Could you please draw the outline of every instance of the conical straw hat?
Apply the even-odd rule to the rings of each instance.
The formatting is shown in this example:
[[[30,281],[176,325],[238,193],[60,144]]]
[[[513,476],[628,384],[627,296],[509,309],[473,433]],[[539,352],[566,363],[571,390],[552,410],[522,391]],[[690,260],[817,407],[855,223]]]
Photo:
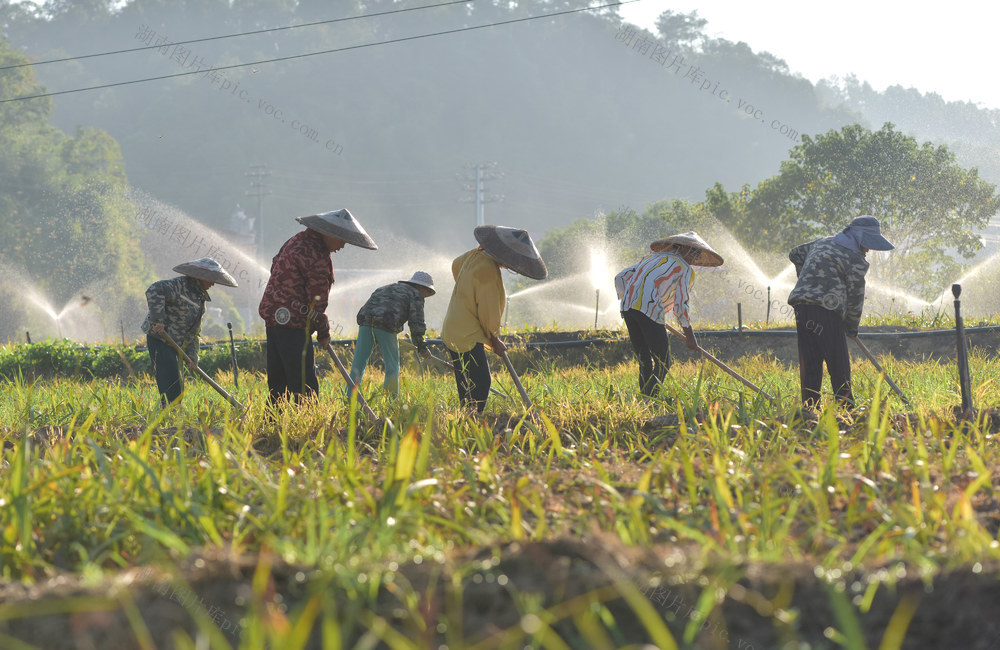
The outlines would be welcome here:
[[[299,223],[322,234],[338,238],[348,243],[370,250],[377,250],[377,245],[351,213],[346,209],[342,209],[304,217],[295,218]]]
[[[680,245],[699,250],[699,254],[689,261],[690,265],[708,267],[721,266],[724,262],[723,257],[715,251],[693,230],[686,233],[673,235],[653,242],[650,246],[651,252],[668,252],[672,245]]]
[[[186,276],[209,281],[219,284],[231,287],[238,287],[237,282],[217,261],[209,257],[208,257],[176,265],[172,270]]]
[[[486,225],[475,228],[474,233],[476,239],[488,255],[515,272],[533,279],[543,279],[547,277],[547,269],[545,264],[527,231],[504,226]]]

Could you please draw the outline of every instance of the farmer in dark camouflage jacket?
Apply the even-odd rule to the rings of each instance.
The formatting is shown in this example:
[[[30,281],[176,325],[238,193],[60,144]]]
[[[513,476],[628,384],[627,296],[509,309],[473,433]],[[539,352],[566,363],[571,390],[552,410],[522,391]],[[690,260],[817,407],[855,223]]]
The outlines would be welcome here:
[[[426,329],[424,318],[424,300],[435,293],[431,276],[424,271],[416,271],[409,281],[401,281],[376,289],[356,316],[359,330],[350,374],[356,385],[360,383],[374,346],[378,345],[382,355],[385,371],[383,387],[390,394],[397,395],[399,391],[399,351],[397,335],[402,331],[404,324],[408,322],[412,341],[423,358],[429,358],[430,354],[423,340]]]
[[[851,387],[850,362],[846,337],[856,337],[864,303],[865,275],[869,267],[866,257],[868,250],[887,251],[895,247],[881,235],[879,220],[871,216],[862,216],[855,219],[839,234],[797,246],[790,251],[789,259],[795,265],[798,280],[787,301],[795,310],[802,400],[806,408],[816,408],[819,402],[825,360],[836,398],[851,409],[854,405]]]
[[[145,294],[149,311],[141,327],[147,334],[147,348],[150,355],[162,405],[179,401],[183,388],[177,354],[167,342],[166,335],[185,352],[193,364],[197,364],[202,318],[205,311],[205,302],[211,300],[207,290],[218,283],[233,287],[238,286],[234,278],[213,258],[204,258],[175,266],[173,270],[182,276],[156,282],[148,287]]]

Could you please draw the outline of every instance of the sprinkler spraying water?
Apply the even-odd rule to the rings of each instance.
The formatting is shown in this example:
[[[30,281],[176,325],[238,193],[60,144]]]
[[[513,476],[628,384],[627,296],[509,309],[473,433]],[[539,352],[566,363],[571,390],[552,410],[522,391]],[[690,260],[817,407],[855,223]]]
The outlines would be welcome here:
[[[64,322],[72,320],[71,316],[77,311],[82,309],[92,302],[92,297],[82,292],[70,300],[57,312],[50,302],[34,288],[30,288],[23,294],[28,301],[47,315],[56,327],[58,339],[64,338]],[[72,330],[72,323],[70,324]]]
[[[50,317],[56,326],[59,338],[62,338],[62,329],[59,315],[47,300],[40,295],[33,289],[29,289],[24,295],[30,303],[37,307]]]
[[[605,253],[592,248],[590,252],[591,262],[590,275],[595,291],[594,329],[596,330],[598,326],[598,319],[600,311],[600,288],[605,278],[607,265],[607,262]]]

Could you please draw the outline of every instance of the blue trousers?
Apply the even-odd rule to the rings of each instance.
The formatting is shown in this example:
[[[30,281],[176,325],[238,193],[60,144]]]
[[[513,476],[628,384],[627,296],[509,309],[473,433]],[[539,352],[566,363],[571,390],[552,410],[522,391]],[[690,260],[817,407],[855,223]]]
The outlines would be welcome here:
[[[399,348],[397,334],[377,328],[360,325],[355,347],[350,374],[356,385],[360,383],[374,347],[377,343],[382,356],[385,370],[384,388],[389,394],[398,395],[399,389]]]

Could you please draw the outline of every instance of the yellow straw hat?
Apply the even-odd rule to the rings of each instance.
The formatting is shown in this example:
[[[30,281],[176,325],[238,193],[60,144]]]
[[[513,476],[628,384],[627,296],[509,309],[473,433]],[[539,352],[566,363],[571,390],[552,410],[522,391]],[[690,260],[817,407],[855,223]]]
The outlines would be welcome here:
[[[686,233],[673,235],[653,242],[650,246],[651,252],[669,252],[674,245],[687,247],[698,250],[698,254],[689,261],[690,265],[708,267],[721,266],[724,262],[723,257],[715,251],[693,230]]]

